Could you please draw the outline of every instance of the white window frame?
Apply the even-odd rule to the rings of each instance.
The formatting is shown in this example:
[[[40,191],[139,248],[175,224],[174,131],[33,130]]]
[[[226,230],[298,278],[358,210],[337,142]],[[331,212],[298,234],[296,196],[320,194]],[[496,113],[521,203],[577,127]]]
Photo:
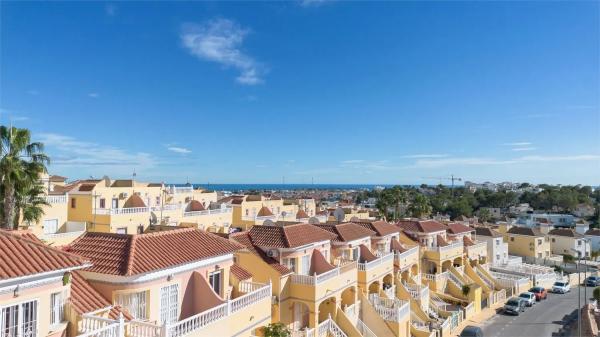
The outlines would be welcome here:
[[[283,264],[289,269],[293,271],[295,273],[297,273],[296,260],[295,258],[284,258],[283,260]]]
[[[39,305],[38,299],[33,299],[31,300],[15,303],[14,303],[0,307],[0,337],[37,337],[38,331],[39,313],[38,309]],[[25,320],[24,309],[30,304],[33,314],[29,311],[29,318],[26,322]]]
[[[213,290],[214,292],[220,296],[222,296],[223,286],[223,270],[216,270],[218,271],[209,272],[208,278],[209,284]],[[211,282],[211,276],[216,275],[218,274],[219,276],[219,280],[218,291],[215,290],[215,286],[214,285],[212,280]]]
[[[310,256],[308,255],[303,255],[301,258],[301,267],[300,274],[305,275],[309,275],[310,267]]]
[[[57,218],[53,218],[55,219],[45,219],[43,223],[44,229],[44,234],[53,234],[57,233],[59,225],[59,219]],[[51,227],[49,224],[51,221],[53,224]]]
[[[148,290],[143,291],[134,292],[126,293],[120,293],[116,294],[115,299],[115,304],[127,309],[132,316],[136,319],[141,320],[148,320],[148,312],[147,308],[148,298]]]
[[[65,321],[64,310],[65,312],[65,306],[67,295],[66,291],[62,291],[60,292],[52,293],[50,299],[51,310],[50,315],[50,322],[51,326],[53,325],[57,325]]]
[[[179,315],[179,284],[175,283],[160,288],[160,323],[173,323],[178,321]]]

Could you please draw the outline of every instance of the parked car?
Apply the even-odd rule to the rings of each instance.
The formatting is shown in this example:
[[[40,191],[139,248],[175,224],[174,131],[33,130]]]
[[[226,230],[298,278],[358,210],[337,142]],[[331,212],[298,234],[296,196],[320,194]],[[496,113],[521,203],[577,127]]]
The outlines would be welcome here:
[[[473,326],[469,325],[464,328],[459,337],[484,337],[483,332],[481,328],[477,326]]]
[[[504,313],[509,314],[519,315],[520,313],[525,311],[525,303],[522,299],[517,297],[513,297],[508,300],[505,304],[503,308]]]
[[[552,292],[555,293],[559,293],[564,294],[570,292],[570,286],[568,281],[558,281],[554,283],[552,287]]]
[[[537,286],[530,289],[529,288],[529,292],[535,294],[536,300],[536,301],[540,301],[546,299],[547,299],[547,292],[545,288]]]
[[[519,295],[520,298],[524,300],[525,304],[529,307],[533,306],[536,302],[536,297],[534,293],[530,292],[524,292]]]
[[[585,286],[590,286],[595,287],[600,285],[600,277],[596,276],[589,276],[585,281]]]

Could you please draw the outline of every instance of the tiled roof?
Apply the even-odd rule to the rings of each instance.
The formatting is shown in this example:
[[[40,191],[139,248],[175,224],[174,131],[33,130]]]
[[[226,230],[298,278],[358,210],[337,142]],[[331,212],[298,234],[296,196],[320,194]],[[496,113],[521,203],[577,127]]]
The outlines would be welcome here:
[[[321,224],[313,225],[319,228],[323,229],[335,235],[337,237],[332,240],[339,242],[346,242],[353,241],[359,239],[368,238],[376,234],[375,232],[357,224],[351,223],[342,223],[340,224]]]
[[[591,228],[585,232],[585,235],[598,236],[600,236],[600,229],[598,228]]]
[[[394,225],[384,221],[379,220],[377,221],[358,220],[356,221],[351,221],[353,222],[375,232],[376,232],[377,236],[385,236],[391,234],[398,233],[399,229]]]
[[[465,236],[463,238],[463,245],[466,246],[471,246],[475,245],[475,244],[469,237]]]
[[[543,236],[543,235],[539,230],[527,227],[511,227],[507,232],[507,233],[512,234],[522,235],[531,236]]]
[[[34,233],[29,230],[8,230],[7,232],[11,234],[19,236],[23,238],[40,244],[44,244]]]
[[[441,247],[449,245],[449,244],[442,236],[438,234],[437,237],[437,243],[438,247]]]
[[[453,233],[451,234],[468,233],[473,231],[475,230],[471,227],[464,225],[460,223],[451,223],[447,225],[448,227],[448,232]]]
[[[65,177],[60,176],[56,175],[53,175],[49,176],[49,181],[54,182],[63,182],[67,180],[67,178]]]
[[[253,245],[251,240],[249,236],[249,232],[243,232],[231,234],[229,238],[234,241],[244,246],[251,252],[255,254],[275,270],[281,275],[287,275],[293,272],[285,266],[281,264],[273,258],[268,256],[261,250]]]
[[[146,205],[145,203],[140,196],[134,193],[127,199],[123,206],[123,207],[127,208],[142,207],[146,207]]]
[[[205,208],[202,203],[196,200],[191,200],[188,206],[188,208],[190,212],[199,211],[204,211],[205,209]]]
[[[233,275],[240,281],[245,280],[252,278],[252,274],[235,262],[231,267],[230,270]]]
[[[548,234],[551,235],[561,236],[568,237],[579,238],[581,238],[585,237],[581,234],[572,229],[562,228],[558,229],[554,229],[549,231]]]
[[[2,280],[33,275],[41,273],[67,269],[78,269],[89,265],[88,260],[43,244],[38,240],[29,240],[26,235],[15,235],[8,231],[0,231],[0,254],[2,257],[2,263],[0,263],[0,279]]]
[[[192,228],[186,228],[145,234],[133,235],[121,234],[88,232],[73,242],[67,249],[72,252],[90,259],[93,265],[88,271],[106,274],[129,276],[172,267],[231,253],[243,247],[226,239],[204,231]]]
[[[491,228],[490,227],[478,226],[479,227],[475,227],[476,236],[477,235],[493,237],[502,237],[502,235],[498,232]]]
[[[73,272],[71,280],[71,290],[70,303],[75,312],[80,315],[111,307],[108,313],[109,318],[113,319],[117,319],[122,311],[124,319],[131,320],[134,318],[130,314],[119,306],[114,306],[95,289],[88,282],[79,272]]]
[[[406,221],[402,220],[397,223],[397,226],[404,230],[412,232],[416,232],[429,233],[441,231],[446,231],[447,227],[441,223],[433,220],[415,221],[410,220]]]
[[[296,225],[282,226],[255,226],[250,229],[249,234],[251,240],[253,244],[260,247],[279,248],[293,248],[316,242],[336,239],[335,235],[317,227],[309,224],[294,224]]]
[[[302,219],[309,218],[308,214],[302,209],[299,209],[296,215],[297,220],[298,219]]]
[[[273,214],[269,208],[265,206],[263,206],[259,211],[257,215],[258,216],[273,216]]]
[[[81,185],[80,185],[78,190],[83,192],[83,191],[87,192],[88,191],[92,191],[95,187],[97,185],[93,184],[83,184]]]

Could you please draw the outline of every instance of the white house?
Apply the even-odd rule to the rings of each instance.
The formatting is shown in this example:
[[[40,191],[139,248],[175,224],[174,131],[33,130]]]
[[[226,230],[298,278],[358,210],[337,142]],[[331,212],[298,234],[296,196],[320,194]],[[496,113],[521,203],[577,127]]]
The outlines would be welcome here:
[[[589,239],[591,246],[591,250],[596,251],[600,250],[600,229],[596,228],[588,229],[585,233],[585,238]]]
[[[591,255],[591,249],[589,241],[582,234],[578,233],[573,229],[558,228],[549,231],[548,234],[551,244],[551,250],[552,254],[562,255],[567,254],[574,256],[579,255],[572,250],[579,252],[583,258]]]
[[[475,233],[477,240],[483,241],[487,242],[488,260],[493,264],[506,264],[508,261],[508,243],[504,242],[502,234],[488,227],[475,227]]]

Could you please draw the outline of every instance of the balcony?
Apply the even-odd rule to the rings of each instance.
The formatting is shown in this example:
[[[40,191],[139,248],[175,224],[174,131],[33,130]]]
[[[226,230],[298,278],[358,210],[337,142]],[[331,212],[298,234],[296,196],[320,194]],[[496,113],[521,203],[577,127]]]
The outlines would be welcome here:
[[[67,196],[65,195],[46,195],[44,198],[48,204],[66,204],[67,202]]]
[[[351,261],[343,264],[321,274],[309,275],[292,274],[290,277],[291,289],[291,296],[302,299],[313,301],[318,298],[331,294],[331,290],[336,289],[341,292],[345,286],[355,284],[357,279],[357,261]]]
[[[425,257],[430,260],[440,261],[453,259],[457,257],[461,257],[463,253],[463,242],[455,242],[445,246],[441,246],[427,247],[425,253]]]
[[[362,284],[366,285],[370,283],[374,280],[384,276],[390,273],[393,275],[394,265],[393,263],[394,259],[394,253],[389,252],[379,256],[375,259],[371,261],[363,263],[358,263],[358,282]]]
[[[263,222],[264,221],[266,220],[277,221],[277,215],[261,216],[252,215],[248,215],[246,216],[242,216],[242,220],[245,221]],[[291,216],[290,215],[289,220],[291,220],[294,218]]]
[[[193,187],[191,186],[169,186],[171,187],[167,188],[167,192],[170,194],[179,194],[192,193],[193,191]]]
[[[63,227],[59,229],[53,228],[44,228],[44,232],[42,236],[43,240],[51,242],[57,245],[62,245],[69,242],[74,239],[78,237],[86,231],[87,226],[87,222],[81,222],[67,221]]]
[[[375,294],[369,294],[369,301],[381,318],[388,321],[399,323],[405,320],[408,320],[410,315],[410,302],[397,299],[398,298],[390,299],[383,298]]]
[[[99,215],[112,215],[110,216],[118,215],[137,214],[141,214],[150,212],[151,208],[149,207],[130,207],[128,208],[111,208],[109,209],[97,208],[93,210],[93,213]]]
[[[478,241],[473,245],[469,246],[465,246],[465,251],[469,259],[473,260],[477,260],[482,257],[486,257],[487,255],[487,243],[483,241]]]
[[[411,248],[404,252],[395,254],[395,264],[399,271],[405,271],[413,265],[419,262],[419,245]]]
[[[232,213],[232,208],[230,207],[225,207],[227,208],[213,209],[212,209],[201,211],[184,212],[183,215],[185,217],[204,216],[208,215],[223,214]]]

